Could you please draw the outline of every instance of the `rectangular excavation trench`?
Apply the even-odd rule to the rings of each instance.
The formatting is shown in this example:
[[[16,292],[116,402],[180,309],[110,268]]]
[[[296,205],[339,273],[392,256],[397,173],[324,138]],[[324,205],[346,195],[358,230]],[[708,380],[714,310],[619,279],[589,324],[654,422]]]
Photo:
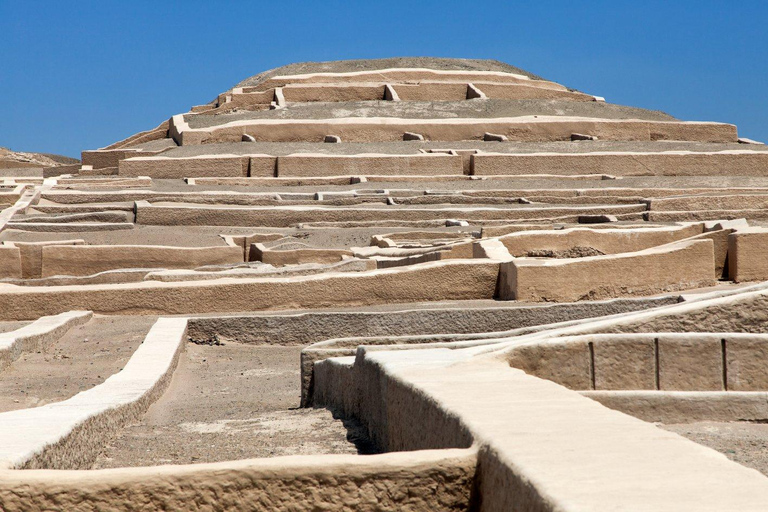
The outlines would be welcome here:
[[[355,423],[334,418],[328,409],[299,409],[300,389],[299,354],[303,346],[256,345],[227,342],[216,345],[186,344],[168,388],[137,422],[123,427],[118,434],[105,443],[104,449],[93,465],[93,469],[178,464],[217,462],[288,455],[341,454],[374,453],[374,449],[363,436]]]

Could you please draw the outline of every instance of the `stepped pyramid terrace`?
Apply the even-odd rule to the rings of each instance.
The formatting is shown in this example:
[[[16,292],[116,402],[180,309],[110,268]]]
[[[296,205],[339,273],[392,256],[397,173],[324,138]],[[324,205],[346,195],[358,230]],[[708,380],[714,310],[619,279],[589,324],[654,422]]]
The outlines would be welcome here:
[[[768,507],[768,149],[723,120],[682,120],[660,111],[616,104],[596,91],[580,91],[498,61],[428,58],[294,63],[249,77],[211,100],[103,148],[85,150],[79,163],[52,155],[8,154],[0,167],[0,510],[150,510],[605,511],[628,510],[765,511]]]

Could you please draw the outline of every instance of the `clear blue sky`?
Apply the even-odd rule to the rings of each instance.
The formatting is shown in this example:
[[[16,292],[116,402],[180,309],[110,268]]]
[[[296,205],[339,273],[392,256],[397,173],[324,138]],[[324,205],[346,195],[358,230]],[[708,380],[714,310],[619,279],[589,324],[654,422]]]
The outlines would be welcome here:
[[[242,79],[263,70],[297,61],[424,55],[431,56],[498,59],[616,103],[663,110],[682,119],[732,122],[738,125],[742,136],[768,141],[768,1],[565,1],[483,2],[440,0],[345,2],[328,0],[296,1],[128,1],[0,0],[0,145],[22,151],[37,151],[79,156],[80,150],[97,148],[153,126],[193,105],[207,102]]]

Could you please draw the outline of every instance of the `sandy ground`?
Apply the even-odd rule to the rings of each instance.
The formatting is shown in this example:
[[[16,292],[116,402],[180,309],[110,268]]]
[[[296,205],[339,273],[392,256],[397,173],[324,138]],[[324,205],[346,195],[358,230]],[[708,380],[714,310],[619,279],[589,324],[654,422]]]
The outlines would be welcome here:
[[[660,425],[661,428],[674,432],[700,444],[707,446],[723,454],[730,459],[743,465],[757,470],[768,476],[768,424],[745,422],[696,422],[698,423]]]
[[[72,329],[46,350],[23,354],[5,370],[0,373],[0,412],[38,406],[67,399],[78,393],[101,383],[108,377],[120,370],[143,340],[156,318],[152,317],[108,316],[95,316],[89,323]]]
[[[283,455],[329,453],[358,453],[356,445],[347,440],[348,432],[341,420],[335,420],[326,409],[299,409],[300,391],[299,368],[301,347],[253,346],[228,343],[220,346],[211,346],[188,344],[167,391],[148,411],[140,421],[124,429],[120,435],[108,443],[93,468],[208,462]],[[355,433],[359,427],[350,424]]]

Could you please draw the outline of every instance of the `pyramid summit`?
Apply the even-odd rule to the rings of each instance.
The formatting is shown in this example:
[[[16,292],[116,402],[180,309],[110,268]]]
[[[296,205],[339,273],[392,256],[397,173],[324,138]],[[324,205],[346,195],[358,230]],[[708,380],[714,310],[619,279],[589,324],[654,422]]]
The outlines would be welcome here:
[[[580,91],[496,60],[401,57],[384,59],[297,63],[258,73],[198,105],[106,147],[84,149],[81,162],[43,161],[27,168],[0,166],[0,378],[0,509],[118,510],[143,508],[233,510],[632,510],[763,510],[768,498],[768,459],[756,445],[767,438],[768,347],[768,151],[725,120],[684,120],[656,110],[613,103],[598,91]]]

